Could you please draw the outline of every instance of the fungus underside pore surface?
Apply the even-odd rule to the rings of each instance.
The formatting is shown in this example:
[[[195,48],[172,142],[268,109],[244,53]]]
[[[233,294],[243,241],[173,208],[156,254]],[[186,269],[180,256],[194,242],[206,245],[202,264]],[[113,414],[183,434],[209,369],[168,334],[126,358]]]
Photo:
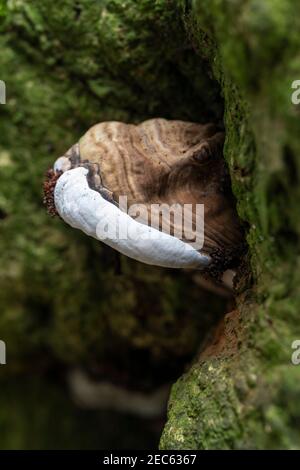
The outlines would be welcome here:
[[[300,337],[298,313],[300,303],[297,249],[299,227],[297,201],[298,196],[299,112],[290,103],[290,84],[300,73],[298,29],[300,19],[295,15],[296,1],[284,0],[278,2],[207,0],[186,1],[114,0],[99,3],[88,0],[62,0],[59,7],[49,0],[9,1],[7,9],[0,9],[0,78],[8,84],[8,104],[0,107],[0,215],[0,247],[2,256],[0,270],[0,335],[9,347],[9,362],[1,371],[1,398],[10,395],[10,404],[0,410],[0,433],[11,426],[12,431],[0,440],[5,448],[62,447],[71,446],[77,429],[98,435],[104,419],[100,412],[93,413],[93,423],[65,406],[70,400],[62,384],[67,369],[80,365],[97,378],[104,377],[129,388],[148,390],[165,382],[173,382],[194,357],[193,363],[172,388],[167,420],[160,444],[163,449],[299,447],[299,369],[290,363],[291,341]],[[141,265],[121,257],[121,275],[116,275],[113,252],[95,241],[47,216],[42,205],[41,187],[45,171],[94,123],[106,120],[136,122],[157,116],[201,122],[222,122],[224,101],[226,138],[224,153],[229,169],[240,218],[248,229],[250,275],[246,268],[238,283],[237,308],[223,319],[196,359],[195,354],[211,327],[229,308],[222,299],[201,290],[194,280],[194,273],[176,272]],[[65,410],[60,416],[61,427],[54,443],[48,431],[47,413],[60,408]],[[131,423],[134,437],[127,447],[145,446],[157,438]],[[78,443],[80,448],[104,445],[95,440]],[[10,411],[17,403],[19,411],[12,420]],[[31,397],[37,395],[49,398],[30,403]],[[31,413],[28,421],[26,402]]]

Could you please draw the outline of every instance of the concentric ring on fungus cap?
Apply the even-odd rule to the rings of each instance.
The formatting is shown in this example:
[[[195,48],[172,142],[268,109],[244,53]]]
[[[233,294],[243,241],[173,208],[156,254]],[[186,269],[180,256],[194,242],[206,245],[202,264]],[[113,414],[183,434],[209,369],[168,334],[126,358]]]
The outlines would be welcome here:
[[[159,119],[148,120],[137,125],[114,122],[103,122],[94,126],[63,156],[57,159],[44,184],[44,201],[50,213],[57,212],[65,222],[93,237],[99,239],[120,252],[144,263],[177,268],[195,268],[212,272],[215,276],[234,265],[240,257],[243,245],[243,234],[235,208],[235,202],[231,192],[230,181],[222,153],[224,134],[212,124],[204,125],[188,122]],[[204,204],[204,241],[202,249],[195,250],[188,232],[181,239],[175,236],[177,220],[175,216],[171,221],[171,230],[168,234],[164,229],[164,214],[152,214],[153,205],[183,206],[190,203],[191,227],[195,227],[195,208],[197,204]],[[136,236],[135,240],[111,239],[103,240],[97,232],[97,225],[104,220],[129,224]],[[136,220],[118,208],[119,196],[126,196],[128,206],[139,204],[146,208],[146,218],[140,217]],[[143,240],[143,236],[152,230],[158,232],[156,240]]]

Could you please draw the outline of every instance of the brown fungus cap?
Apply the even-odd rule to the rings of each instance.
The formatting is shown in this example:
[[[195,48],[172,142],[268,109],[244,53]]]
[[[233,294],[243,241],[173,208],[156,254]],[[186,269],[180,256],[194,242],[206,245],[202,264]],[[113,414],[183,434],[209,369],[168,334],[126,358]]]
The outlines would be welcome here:
[[[204,245],[201,251],[210,255],[213,259],[212,270],[214,274],[234,265],[243,252],[243,232],[235,208],[235,201],[232,195],[230,181],[223,155],[224,133],[218,130],[214,124],[201,125],[196,123],[158,119],[152,119],[137,125],[114,122],[103,122],[92,127],[86,133],[64,156],[69,159],[71,168],[84,165],[90,169],[88,180],[90,186],[112,202],[119,201],[120,196],[127,196],[128,206],[135,204],[143,204],[148,210],[148,220],[154,226],[150,211],[154,204],[180,205],[191,204],[193,208],[190,212],[191,226],[195,229],[195,204],[204,204]],[[55,183],[53,174],[46,186],[45,195],[54,190]],[[51,197],[44,196],[50,212],[54,212]],[[164,216],[160,213],[158,229],[163,229]],[[171,234],[176,232],[176,220],[172,219]],[[187,244],[190,240],[189,234],[185,234]]]

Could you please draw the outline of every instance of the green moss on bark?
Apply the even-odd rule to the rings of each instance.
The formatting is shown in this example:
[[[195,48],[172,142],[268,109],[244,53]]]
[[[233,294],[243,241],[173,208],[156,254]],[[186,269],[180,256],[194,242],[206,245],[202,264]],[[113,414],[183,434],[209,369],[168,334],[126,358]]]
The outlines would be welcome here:
[[[7,344],[8,365],[1,369],[1,383],[9,384],[13,376],[26,373],[26,380],[35,373],[45,374],[53,365],[61,370],[80,363],[99,377],[115,376],[126,370],[124,382],[136,382],[142,375],[142,387],[149,387],[174,377],[185,360],[193,355],[212,321],[212,313],[218,315],[223,304],[198,289],[191,274],[179,273],[143,266],[122,257],[122,277],[115,274],[113,252],[47,216],[41,203],[41,186],[45,170],[95,122],[112,119],[134,122],[156,116],[200,121],[222,121],[224,99],[226,136],[224,154],[229,166],[240,216],[246,227],[253,284],[238,296],[238,314],[227,317],[212,346],[208,345],[191,369],[174,385],[169,408],[169,417],[161,441],[161,448],[299,448],[299,368],[291,364],[291,342],[299,337],[299,198],[300,108],[291,104],[291,83],[300,76],[299,41],[299,20],[296,0],[234,0],[173,0],[60,1],[59,7],[51,0],[10,0],[1,11],[0,78],[7,83],[8,104],[0,108],[0,251],[0,333]],[[22,438],[16,441],[13,433],[24,427],[21,408],[10,430],[1,440],[8,447],[33,445]],[[8,415],[1,411],[0,420],[9,420]]]
[[[190,371],[180,379],[173,388],[169,408],[169,419],[161,440],[161,448],[203,449],[272,448],[299,448],[299,389],[300,369],[291,364],[292,341],[300,337],[299,310],[299,158],[299,136],[300,128],[299,109],[291,103],[291,83],[300,76],[299,47],[299,18],[296,14],[297,2],[289,0],[279,2],[198,0],[185,13],[186,25],[198,47],[198,51],[210,57],[214,72],[222,87],[225,103],[225,123],[227,134],[224,153],[230,169],[240,217],[248,224],[248,239],[254,285],[238,297],[239,320],[237,325],[229,318],[229,330],[233,329],[236,336],[236,349],[231,351],[231,337],[225,329],[216,342],[223,345],[221,352],[201,356]]]

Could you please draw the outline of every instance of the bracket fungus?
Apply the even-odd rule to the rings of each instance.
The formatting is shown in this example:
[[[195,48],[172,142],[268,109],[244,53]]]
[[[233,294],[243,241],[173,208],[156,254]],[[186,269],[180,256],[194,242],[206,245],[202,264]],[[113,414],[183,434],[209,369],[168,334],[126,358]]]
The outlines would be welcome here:
[[[148,264],[174,268],[195,268],[212,273],[222,273],[228,268],[233,267],[239,256],[243,241],[243,234],[236,211],[229,178],[222,152],[225,134],[213,124],[201,124],[156,118],[148,120],[137,125],[114,122],[104,122],[94,126],[63,156],[57,159],[44,184],[44,200],[50,214],[57,213],[66,223],[107,244],[125,255]],[[127,206],[135,209],[127,213],[119,202],[125,197]],[[199,216],[198,208],[201,204],[203,209]],[[201,241],[198,246],[194,240]]]

